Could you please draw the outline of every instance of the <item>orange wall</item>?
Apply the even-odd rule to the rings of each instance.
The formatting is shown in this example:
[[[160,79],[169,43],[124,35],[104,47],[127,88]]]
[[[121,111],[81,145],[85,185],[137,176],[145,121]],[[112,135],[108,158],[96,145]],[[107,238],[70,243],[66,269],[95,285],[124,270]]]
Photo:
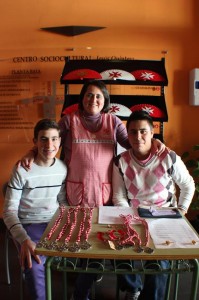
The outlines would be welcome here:
[[[155,0],[151,1],[145,0],[136,1],[128,0],[121,1],[117,0],[84,1],[76,0],[61,1],[49,0],[27,2],[26,0],[10,1],[0,3],[0,34],[1,38],[0,55],[0,66],[6,66],[3,61],[11,59],[16,56],[61,55],[65,56],[78,55],[105,55],[112,54],[120,56],[128,55],[137,59],[159,59],[165,55],[167,72],[169,83],[165,90],[169,120],[164,127],[164,135],[166,144],[180,154],[195,144],[199,142],[198,124],[199,112],[199,107],[190,106],[188,98],[189,88],[189,71],[194,68],[199,68],[199,48],[198,44],[199,16],[199,4],[197,0],[177,0],[173,1],[161,0]],[[8,144],[0,141],[1,156],[0,160],[1,172],[0,185],[8,178],[12,167],[16,160],[30,147],[31,143],[24,142]],[[71,37],[55,34],[39,30],[43,27],[66,26],[72,25],[81,26],[104,26],[104,29]],[[55,69],[51,63],[41,67],[48,78],[58,81],[64,64],[59,63]],[[93,50],[85,50],[88,45]],[[66,50],[74,47],[73,51]],[[58,119],[60,106],[57,113]],[[163,53],[166,49],[167,55]],[[3,199],[1,194],[1,204]]]

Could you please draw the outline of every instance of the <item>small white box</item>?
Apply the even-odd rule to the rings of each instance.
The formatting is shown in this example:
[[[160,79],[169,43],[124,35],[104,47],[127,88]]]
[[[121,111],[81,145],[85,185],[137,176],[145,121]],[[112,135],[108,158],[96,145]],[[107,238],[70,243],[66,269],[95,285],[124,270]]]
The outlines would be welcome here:
[[[195,68],[190,71],[189,82],[189,104],[195,106],[199,106],[199,69]]]

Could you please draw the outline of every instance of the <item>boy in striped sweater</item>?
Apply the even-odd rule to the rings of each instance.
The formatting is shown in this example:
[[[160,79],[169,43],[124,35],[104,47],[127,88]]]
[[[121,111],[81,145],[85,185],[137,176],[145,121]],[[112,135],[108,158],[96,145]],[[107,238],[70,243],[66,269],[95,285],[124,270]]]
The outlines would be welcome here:
[[[65,181],[67,171],[66,166],[63,162],[55,157],[59,149],[61,140],[60,135],[60,130],[58,125],[55,121],[48,119],[42,119],[36,125],[34,129],[34,136],[33,141],[35,146],[37,146],[38,151],[31,169],[28,173],[23,167],[14,167],[11,177],[8,183],[5,197],[5,201],[3,213],[3,218],[6,225],[18,247],[21,267],[24,271],[25,277],[30,294],[30,297],[34,300],[45,300],[45,275],[44,268],[45,258],[34,253],[35,246],[41,237],[49,222],[56,211],[60,204],[66,204]]]

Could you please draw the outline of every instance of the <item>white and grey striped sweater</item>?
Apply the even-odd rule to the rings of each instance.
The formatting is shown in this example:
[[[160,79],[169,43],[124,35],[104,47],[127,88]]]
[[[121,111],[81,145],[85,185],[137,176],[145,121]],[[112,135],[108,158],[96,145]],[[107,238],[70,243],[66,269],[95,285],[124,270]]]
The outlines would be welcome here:
[[[33,163],[31,169],[27,172],[22,166],[18,169],[14,167],[6,192],[3,214],[4,222],[14,238],[21,244],[28,237],[26,232],[21,224],[38,223],[42,223],[49,222],[59,206],[59,204],[66,203],[65,181],[67,170],[65,165],[60,159],[55,159],[55,163],[49,167],[45,167],[39,166]]]

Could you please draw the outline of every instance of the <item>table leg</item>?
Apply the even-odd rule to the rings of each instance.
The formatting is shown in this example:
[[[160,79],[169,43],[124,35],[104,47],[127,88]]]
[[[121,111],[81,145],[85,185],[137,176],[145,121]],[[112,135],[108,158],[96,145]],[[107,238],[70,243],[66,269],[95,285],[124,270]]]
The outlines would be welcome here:
[[[174,290],[174,298],[172,299],[177,300],[178,295],[179,283],[179,278],[180,274],[178,273],[175,274]],[[179,269],[180,267],[180,262],[178,259],[176,262],[175,260],[176,268]]]
[[[197,300],[198,283],[199,279],[199,263],[197,259],[193,259],[195,260],[191,260],[191,264],[192,262],[194,266],[193,276],[192,274],[192,280],[191,295],[190,300]]]
[[[52,295],[51,278],[51,263],[54,258],[55,257],[47,257],[45,264],[45,272],[46,288],[46,300],[52,300]]]
[[[171,272],[169,275],[168,273],[167,288],[166,289],[165,300],[169,300],[170,296],[171,287],[172,277],[173,276]],[[174,262],[175,261],[172,261],[170,262],[171,266],[171,270],[173,268]]]
[[[63,271],[63,286],[64,290],[63,295],[63,300],[67,300],[67,275],[66,271]],[[67,258],[64,258],[64,266],[66,269],[67,263]]]

